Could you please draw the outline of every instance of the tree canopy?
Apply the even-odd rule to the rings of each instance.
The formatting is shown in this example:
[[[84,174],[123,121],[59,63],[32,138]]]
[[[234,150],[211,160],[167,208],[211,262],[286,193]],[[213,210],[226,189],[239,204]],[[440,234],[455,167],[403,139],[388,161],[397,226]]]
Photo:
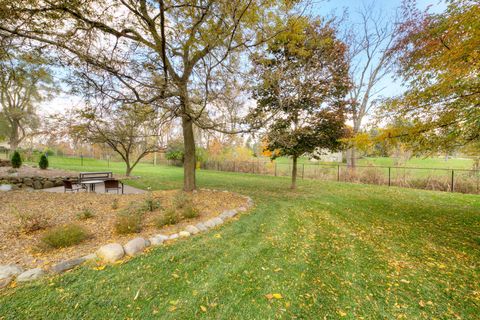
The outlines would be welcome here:
[[[286,21],[288,31],[271,41],[265,53],[254,57],[255,63],[253,72],[259,77],[253,96],[257,101],[257,107],[249,116],[252,122],[267,119],[266,140],[266,149],[270,150],[273,158],[280,156],[291,156],[293,160],[292,181],[292,188],[295,188],[297,160],[301,155],[320,149],[334,150],[340,146],[339,140],[344,133],[344,116],[345,96],[349,90],[348,64],[345,58],[345,45],[337,39],[335,29],[326,22],[299,17]]]
[[[395,126],[384,136],[388,137],[401,137],[417,150],[430,152],[439,151],[448,151],[472,143],[477,143],[480,139],[480,10],[479,1],[460,0],[450,0],[445,12],[438,14],[422,12],[415,8],[414,3],[409,1],[404,4],[405,22],[400,25],[397,31],[401,36],[395,47],[398,57],[398,74],[407,84],[406,93],[387,101],[380,116],[385,119],[387,115],[393,123],[398,118],[404,119],[405,126]]]

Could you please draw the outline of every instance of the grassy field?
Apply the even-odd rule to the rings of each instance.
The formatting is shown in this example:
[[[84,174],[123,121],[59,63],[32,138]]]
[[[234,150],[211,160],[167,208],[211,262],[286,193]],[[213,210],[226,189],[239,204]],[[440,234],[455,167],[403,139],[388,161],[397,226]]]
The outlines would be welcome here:
[[[199,187],[225,189],[252,196],[256,204],[253,210],[216,230],[152,250],[147,254],[120,265],[108,266],[102,271],[86,266],[63,275],[0,292],[0,319],[280,319],[435,319],[475,319],[480,312],[480,196],[308,180],[299,182],[299,189],[293,192],[288,189],[289,178],[207,171],[199,171],[198,178]],[[142,164],[134,172],[140,179],[131,182],[135,187],[159,189],[181,188],[183,169],[175,167],[154,167]],[[84,171],[106,169],[106,163],[97,161],[85,162],[83,167],[74,160],[51,159],[52,166]],[[281,299],[266,299],[267,294],[280,293]],[[121,164],[111,164],[110,169],[121,173]]]

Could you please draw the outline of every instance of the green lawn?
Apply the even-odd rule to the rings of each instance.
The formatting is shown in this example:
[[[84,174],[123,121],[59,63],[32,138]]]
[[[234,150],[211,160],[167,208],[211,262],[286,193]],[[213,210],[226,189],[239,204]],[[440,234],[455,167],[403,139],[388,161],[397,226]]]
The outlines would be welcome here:
[[[256,204],[253,210],[234,221],[201,235],[154,249],[149,253],[121,265],[110,266],[99,272],[86,266],[60,276],[0,292],[0,319],[197,319],[337,319],[419,319],[475,319],[480,312],[480,196],[467,195],[310,180],[300,181],[298,191],[288,190],[289,178],[207,171],[199,171],[198,178],[199,187],[231,190],[252,196]],[[174,167],[154,167],[142,164],[133,173],[143,178],[130,182],[136,187],[160,189],[181,188],[183,169]],[[106,164],[94,160],[83,167],[71,160],[50,159],[54,166],[79,170],[93,170],[106,169]],[[265,295],[278,292],[284,298],[268,300]],[[122,170],[121,164],[113,164],[109,169]]]

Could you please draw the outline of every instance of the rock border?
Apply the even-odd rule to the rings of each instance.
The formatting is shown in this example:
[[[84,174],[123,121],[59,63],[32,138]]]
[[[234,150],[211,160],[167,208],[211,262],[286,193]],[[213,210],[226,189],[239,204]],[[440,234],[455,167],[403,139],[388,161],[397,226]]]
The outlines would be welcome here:
[[[246,201],[245,205],[237,208],[223,211],[215,217],[196,224],[186,226],[184,230],[178,232],[170,235],[158,234],[147,239],[140,237],[136,237],[129,241],[124,245],[117,243],[112,243],[104,245],[98,248],[96,252],[85,256],[62,261],[52,266],[47,270],[38,267],[32,269],[24,270],[16,264],[0,265],[0,289],[7,287],[15,280],[18,282],[26,282],[36,280],[44,277],[48,275],[57,275],[72,269],[88,261],[97,260],[107,263],[114,263],[120,260],[126,256],[130,257],[134,257],[144,252],[146,248],[160,246],[167,242],[182,238],[186,238],[209,230],[225,223],[225,221],[234,217],[241,212],[245,212],[252,207],[254,203],[251,197],[241,195]],[[203,191],[219,192],[221,190],[209,189],[200,189]]]

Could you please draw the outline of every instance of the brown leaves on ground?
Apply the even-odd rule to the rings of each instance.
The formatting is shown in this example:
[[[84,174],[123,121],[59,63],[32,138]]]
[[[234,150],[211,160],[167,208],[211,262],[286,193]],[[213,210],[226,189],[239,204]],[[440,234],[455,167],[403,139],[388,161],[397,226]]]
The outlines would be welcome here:
[[[48,266],[48,264],[94,252],[100,245],[111,242],[125,243],[136,235],[116,235],[114,231],[114,225],[119,212],[129,207],[131,203],[144,204],[150,193],[125,195],[84,193],[54,193],[38,191],[15,191],[6,193],[0,193],[0,246],[0,264],[16,263],[26,267]],[[187,224],[195,224],[218,215],[221,211],[238,207],[245,204],[245,199],[241,196],[226,192],[200,191],[192,195],[192,202],[199,212],[198,218],[184,220],[173,226],[169,226],[159,229],[155,226],[155,219],[162,214],[162,210],[171,206],[172,200],[179,190],[153,191],[151,196],[160,202],[161,208],[143,215],[142,226],[142,231],[137,235],[145,237],[160,233],[173,233],[183,229]],[[43,234],[52,228],[68,224],[74,222],[85,228],[91,237],[76,246],[43,252],[38,250],[38,245]],[[22,224],[26,217],[35,217],[45,222],[46,229],[24,231]],[[78,213],[86,209],[93,211],[93,216],[88,219],[79,219]],[[117,206],[111,206],[115,201]]]

